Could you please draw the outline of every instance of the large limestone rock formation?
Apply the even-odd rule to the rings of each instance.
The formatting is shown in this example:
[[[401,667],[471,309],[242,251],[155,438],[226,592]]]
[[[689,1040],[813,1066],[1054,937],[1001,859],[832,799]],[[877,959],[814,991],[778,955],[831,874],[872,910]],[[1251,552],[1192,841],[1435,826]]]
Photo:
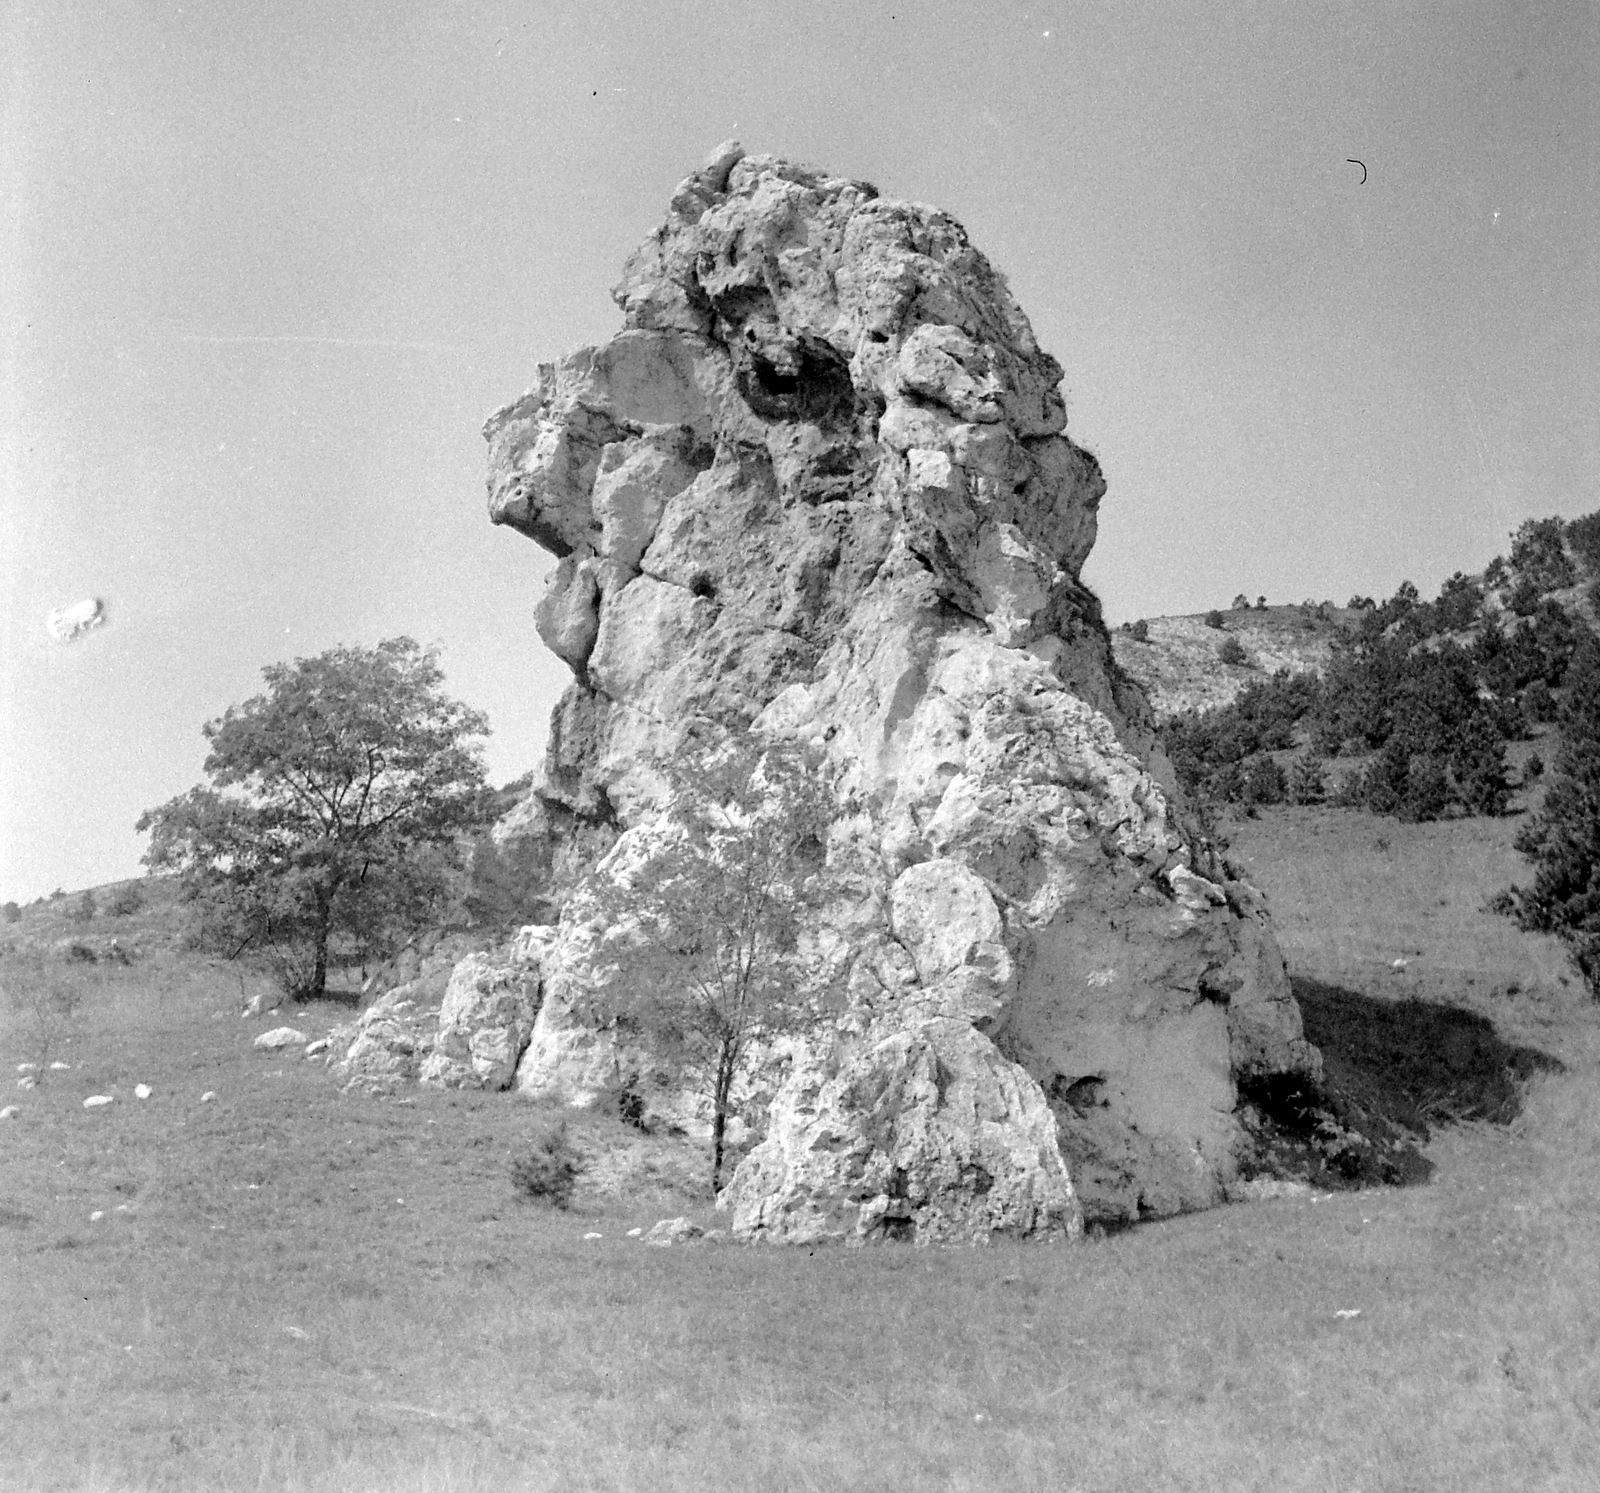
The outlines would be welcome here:
[[[745,1237],[948,1239],[1073,1233],[1082,1218],[1133,1219],[1215,1204],[1235,1175],[1243,1141],[1235,1111],[1241,1078],[1318,1071],[1261,906],[1187,835],[1142,696],[1113,665],[1097,602],[1079,581],[1105,486],[1095,459],[1066,436],[1060,365],[1040,348],[1004,281],[944,212],[879,198],[874,187],[727,145],[677,189],[665,225],[630,259],[616,293],[625,328],[608,343],[541,366],[535,388],[489,420],[491,514],[560,557],[536,616],[540,637],[573,669],[524,830],[549,837],[552,869],[636,862],[670,810],[660,766],[689,745],[730,737],[801,744],[833,774],[840,807],[828,853],[838,886],[826,925],[813,930],[841,1017],[825,1036],[786,1046],[746,1084],[759,1137],[722,1196]],[[605,975],[605,942],[572,900],[544,957],[544,1000],[516,1080],[523,1091],[589,1105],[640,1079],[649,1063],[580,1017],[583,991]],[[657,1079],[652,1105],[672,1114],[671,1081]]]

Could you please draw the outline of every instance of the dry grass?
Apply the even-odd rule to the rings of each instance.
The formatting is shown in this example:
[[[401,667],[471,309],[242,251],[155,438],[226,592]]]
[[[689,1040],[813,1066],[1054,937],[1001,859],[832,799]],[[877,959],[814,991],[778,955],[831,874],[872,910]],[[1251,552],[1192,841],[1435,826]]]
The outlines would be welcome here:
[[[233,989],[207,968],[173,959],[106,974],[81,1013],[67,1061],[0,1131],[0,1487],[35,1490],[216,1489],[316,1490],[729,1489],[1303,1490],[1588,1489],[1600,1459],[1600,1263],[1600,1113],[1589,1011],[1558,985],[1509,998],[1513,1009],[1551,998],[1545,1033],[1574,1067],[1536,1080],[1525,1114],[1508,1130],[1470,1125],[1438,1136],[1432,1186],[1228,1208],[1069,1248],[808,1250],[643,1246],[625,1232],[685,1206],[666,1197],[606,1202],[580,1193],[569,1213],[516,1199],[509,1161],[540,1112],[506,1097],[420,1093],[412,1104],[337,1096],[319,1065],[252,1050]],[[1303,872],[1329,908],[1356,894],[1377,820],[1320,830],[1293,818],[1247,826],[1235,852]],[[1386,951],[1378,893],[1352,913],[1328,913],[1330,950],[1315,973],[1350,985]],[[1430,921],[1489,957],[1476,990],[1498,1009],[1504,923],[1479,927],[1465,907]],[[1291,879],[1265,877],[1299,954],[1318,954]],[[1459,867],[1471,847],[1426,838],[1394,841],[1398,857]],[[345,1013],[331,1009],[285,1013],[315,1033]],[[0,1027],[0,1055],[14,1065],[15,1032]],[[112,1106],[84,1112],[89,1092],[114,1092]],[[1468,896],[1448,875],[1441,895]]]

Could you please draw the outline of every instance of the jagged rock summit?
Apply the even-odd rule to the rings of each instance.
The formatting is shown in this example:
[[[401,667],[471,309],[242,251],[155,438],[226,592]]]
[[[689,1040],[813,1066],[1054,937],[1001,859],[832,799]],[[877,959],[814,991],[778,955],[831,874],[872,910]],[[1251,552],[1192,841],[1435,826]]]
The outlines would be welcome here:
[[[1003,280],[948,214],[730,143],[678,187],[664,226],[631,257],[616,292],[625,328],[608,343],[541,366],[535,388],[488,420],[490,514],[560,557],[536,616],[540,636],[576,676],[555,714],[544,773],[517,826],[543,841],[558,901],[582,872],[637,864],[673,810],[661,765],[694,746],[729,738],[802,744],[832,778],[839,807],[827,848],[834,898],[812,934],[828,993],[843,1013],[823,1035],[773,1046],[746,1079],[748,1149],[722,1196],[739,1236],[788,1240],[1070,1235],[1088,1218],[1133,1219],[1215,1204],[1236,1177],[1246,1141],[1237,1113],[1241,1080],[1318,1072],[1261,906],[1186,833],[1141,694],[1114,668],[1097,601],[1079,581],[1105,485],[1095,459],[1066,436],[1060,365],[1042,350]],[[656,1113],[684,1120],[694,1101],[615,1033],[585,1023],[583,992],[606,974],[605,937],[571,896],[542,953],[543,1002],[515,1080],[522,1091],[586,1106],[630,1088]]]

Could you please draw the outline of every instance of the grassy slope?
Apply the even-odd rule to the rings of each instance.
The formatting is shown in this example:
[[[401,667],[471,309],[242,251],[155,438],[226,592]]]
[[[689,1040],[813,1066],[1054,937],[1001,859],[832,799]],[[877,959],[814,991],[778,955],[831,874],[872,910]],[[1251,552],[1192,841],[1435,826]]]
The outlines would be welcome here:
[[[1474,909],[1516,869],[1507,825],[1400,826],[1338,811],[1279,811],[1234,828],[1233,854],[1263,880],[1298,968],[1367,991],[1462,996],[1570,1064],[1537,1084],[1510,1132],[1474,1125],[1437,1136],[1431,1186],[1229,1208],[1066,1249],[787,1251],[708,1245],[650,1250],[625,1234],[685,1205],[663,1198],[584,1199],[566,1215],[512,1196],[507,1162],[539,1111],[507,1097],[418,1093],[413,1103],[339,1097],[318,1064],[253,1050],[231,976],[170,954],[93,975],[65,1060],[38,1091],[6,1091],[23,1109],[0,1129],[0,1487],[24,1489],[788,1489],[817,1488],[1353,1490],[1589,1488],[1600,1449],[1599,1094],[1596,1021],[1555,950]],[[0,1060],[27,1057],[26,1020],[0,1009]],[[316,1034],[347,1013],[331,1007],[283,1014]],[[111,1107],[83,1111],[89,1092],[114,1093]]]

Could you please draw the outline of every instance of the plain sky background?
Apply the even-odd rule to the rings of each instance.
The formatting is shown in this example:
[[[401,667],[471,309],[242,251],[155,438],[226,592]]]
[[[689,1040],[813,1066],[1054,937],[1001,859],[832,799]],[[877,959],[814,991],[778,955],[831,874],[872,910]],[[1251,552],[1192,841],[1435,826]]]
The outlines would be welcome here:
[[[10,0],[0,30],[0,576],[0,897],[23,900],[138,873],[137,815],[200,780],[203,722],[259,689],[262,664],[402,633],[439,645],[451,691],[490,714],[495,782],[535,765],[566,671],[535,639],[531,611],[550,559],[484,515],[482,420],[532,383],[535,365],[619,328],[609,292],[625,255],[657,225],[677,181],[726,136],[949,209],[1010,281],[1044,345],[1066,366],[1070,433],[1100,455],[1110,486],[1087,575],[1114,621],[1226,604],[1237,590],[1282,601],[1390,592],[1405,577],[1431,595],[1454,569],[1481,569],[1523,517],[1594,510],[1600,454],[1600,9],[1592,4],[956,4],[852,0],[522,4],[332,0]],[[89,595],[106,598],[111,625],[69,647],[47,641],[45,613]]]

